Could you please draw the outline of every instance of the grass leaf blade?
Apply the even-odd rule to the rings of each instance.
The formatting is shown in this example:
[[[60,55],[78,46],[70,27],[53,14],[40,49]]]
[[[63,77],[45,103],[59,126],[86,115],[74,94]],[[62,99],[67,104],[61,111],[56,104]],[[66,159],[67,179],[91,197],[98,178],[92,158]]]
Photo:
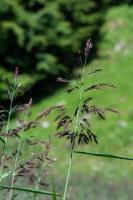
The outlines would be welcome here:
[[[2,185],[0,185],[0,189],[2,190],[3,189],[10,189],[17,190],[21,191],[34,193],[37,194],[51,195],[54,195],[54,193],[52,192],[42,190],[34,189],[19,187],[14,187]],[[56,194],[56,196],[61,196],[58,194]]]
[[[86,152],[78,151],[74,151],[74,153],[88,155],[100,157],[112,158],[117,159],[129,160],[133,160],[133,158],[129,157],[119,156],[110,154],[106,154],[102,153],[104,154],[98,153]]]

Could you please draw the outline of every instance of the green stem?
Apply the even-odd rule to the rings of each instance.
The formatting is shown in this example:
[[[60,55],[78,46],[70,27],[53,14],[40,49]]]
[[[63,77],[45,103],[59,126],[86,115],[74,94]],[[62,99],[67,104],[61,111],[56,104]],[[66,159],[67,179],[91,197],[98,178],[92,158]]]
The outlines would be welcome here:
[[[19,155],[21,144],[22,141],[20,137],[19,141],[17,151],[16,157],[14,163],[13,171],[11,183],[11,187],[13,188],[14,184],[15,177],[16,173],[17,165]],[[13,190],[12,188],[10,191],[8,200],[11,200],[12,198]]]
[[[41,163],[40,170],[38,176],[38,178],[36,182],[36,189],[39,189],[39,185],[42,179],[42,177],[43,171],[46,166],[45,161],[43,156],[43,162]],[[37,194],[34,194],[34,200],[37,200],[38,198]],[[45,150],[44,148],[43,155],[45,155]]]
[[[37,198],[37,195],[38,194],[34,193],[34,200],[38,199]]]
[[[21,147],[22,140],[22,136],[20,136],[17,148],[17,152],[15,158],[13,169],[12,177],[11,182],[11,187],[14,187],[14,184],[16,173],[18,160]],[[13,189],[10,190],[10,191],[8,200],[11,200],[12,199]],[[26,110],[24,121],[26,120],[27,112]],[[23,133],[24,129],[23,128],[21,132]]]
[[[87,58],[87,56],[85,56],[85,58],[82,70],[81,83],[79,95],[79,102],[78,109],[76,117],[75,128],[74,132],[76,133],[77,132],[79,119],[80,109],[82,97],[83,89],[84,76],[86,64]],[[68,168],[66,181],[65,186],[63,197],[63,200],[67,199],[66,198],[68,187],[70,176],[71,169],[72,167],[72,163],[73,153],[75,144],[75,140],[74,138],[72,145],[70,155],[69,164]],[[82,59],[81,61],[81,66],[82,64]]]
[[[72,157],[71,155],[69,162],[69,164],[68,169],[66,182],[65,187],[63,198],[63,200],[67,199],[66,198],[68,186],[70,175],[72,164]]]
[[[13,89],[10,100],[10,105],[9,109],[7,122],[6,129],[5,133],[7,134],[9,130],[10,121],[12,112],[13,101],[15,96],[15,91],[17,80],[17,78],[15,78]],[[4,142],[5,140],[4,144],[2,156],[1,160],[0,175],[0,183],[2,180],[3,166],[3,165],[5,158],[5,151],[7,143],[8,138],[7,137],[6,135]]]

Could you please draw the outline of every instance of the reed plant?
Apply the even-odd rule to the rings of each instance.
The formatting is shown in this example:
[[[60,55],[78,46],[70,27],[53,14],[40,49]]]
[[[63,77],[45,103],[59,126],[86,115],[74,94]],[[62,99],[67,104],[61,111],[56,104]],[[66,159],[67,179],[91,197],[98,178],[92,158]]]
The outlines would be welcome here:
[[[30,98],[28,102],[23,104],[19,104],[15,105],[16,104],[15,99],[18,95],[22,89],[19,78],[19,70],[20,69],[16,68],[14,76],[13,82],[9,80],[5,79],[7,86],[7,93],[9,97],[9,109],[2,106],[0,108],[0,135],[1,149],[0,172],[0,190],[8,190],[6,199],[11,200],[19,194],[14,192],[14,190],[27,192],[33,193],[33,199],[39,199],[37,194],[42,194],[55,196],[55,192],[51,192],[40,189],[41,188],[47,188],[48,184],[45,181],[49,173],[48,172],[52,165],[55,159],[49,157],[50,145],[50,140],[40,140],[31,136],[30,137],[25,133],[31,129],[36,128],[40,124],[40,120],[45,117],[50,113],[52,109],[58,110],[60,112],[63,107],[61,106],[55,106],[51,108],[46,109],[42,112],[37,115],[32,121],[30,117],[32,113],[32,98]],[[28,148],[32,147],[30,146],[35,146],[36,149],[39,148],[39,154],[36,150],[30,156],[23,155],[24,152],[26,154],[25,148],[23,151],[23,147]],[[11,119],[13,115],[17,115],[16,123],[15,127],[12,127]],[[29,187],[15,186],[21,183],[20,182],[24,183],[28,182]]]
[[[98,153],[79,151],[77,149],[78,145],[88,145],[91,143],[98,145],[99,140],[96,134],[93,130],[90,119],[90,115],[99,117],[102,120],[106,120],[106,112],[111,112],[118,114],[117,110],[108,107],[104,107],[93,103],[93,98],[90,91],[102,90],[108,88],[115,89],[115,86],[111,83],[99,82],[86,86],[84,79],[94,74],[100,73],[103,69],[99,68],[91,71],[86,68],[88,57],[89,59],[90,52],[93,46],[91,39],[87,39],[85,46],[82,51],[79,52],[79,58],[81,67],[81,71],[75,81],[77,85],[66,90],[68,95],[76,91],[78,95],[78,103],[75,107],[73,113],[68,114],[65,105],[53,105],[48,108],[46,108],[33,119],[31,119],[32,111],[32,98],[29,98],[29,102],[22,104],[16,104],[15,98],[19,95],[22,88],[19,78],[19,69],[16,68],[13,81],[5,79],[7,87],[7,93],[9,97],[9,108],[6,108],[0,105],[0,140],[1,144],[0,177],[0,190],[8,191],[6,199],[11,200],[17,197],[18,192],[22,191],[26,193],[33,193],[32,198],[35,200],[40,200],[40,195],[51,195],[53,200],[60,198],[63,200],[67,200],[67,194],[69,185],[69,181],[71,177],[71,170],[74,156],[78,155],[83,156],[83,155],[118,159],[133,160],[132,158],[114,155],[106,153]],[[40,125],[40,121],[48,116],[52,112],[56,112],[56,135],[60,138],[65,138],[70,141],[70,155],[68,169],[66,177],[66,180],[62,194],[58,194],[54,186],[52,193],[44,189],[49,185],[46,183],[48,172],[55,161],[53,158],[49,157],[51,143],[49,138],[46,140],[41,140],[32,136],[30,137],[26,132]],[[33,149],[31,150],[39,148],[39,153],[36,151],[29,155],[25,155],[26,151],[22,148]],[[74,80],[68,80],[58,76],[57,81],[64,83],[70,83]],[[16,115],[16,124],[12,128],[11,118]],[[28,187],[22,187],[24,183],[28,184]]]
[[[73,154],[78,154],[79,156],[83,156],[85,155],[90,156],[107,158],[116,159],[121,159],[128,160],[132,161],[133,159],[125,156],[114,155],[106,153],[107,152],[103,153],[86,152],[77,150],[78,146],[81,145],[88,145],[89,143],[93,143],[97,145],[98,145],[99,141],[99,140],[96,134],[93,130],[93,128],[91,124],[90,115],[91,117],[95,116],[105,121],[106,119],[106,112],[111,112],[116,114],[120,113],[116,110],[109,107],[105,107],[100,105],[94,104],[93,101],[92,92],[95,91],[102,90],[110,88],[110,89],[114,89],[117,87],[111,83],[100,82],[90,85],[86,86],[84,79],[88,78],[93,75],[95,75],[98,73],[102,72],[103,69],[99,68],[100,69],[90,70],[86,69],[87,61],[89,58],[90,52],[93,46],[91,39],[87,39],[85,46],[82,51],[79,52],[79,58],[81,67],[81,71],[76,80],[76,86],[72,87],[65,91],[69,94],[72,93],[76,91],[78,94],[78,103],[75,108],[74,112],[71,115],[64,112],[60,115],[57,118],[57,131],[56,135],[60,138],[64,137],[70,140],[71,148],[70,152],[70,156],[67,173],[63,196],[63,200],[67,200],[67,193],[69,185],[69,181],[71,177],[71,171],[73,160],[73,156],[76,156]],[[60,77],[59,76],[58,81],[63,82],[69,82],[69,83],[73,80],[67,80]]]

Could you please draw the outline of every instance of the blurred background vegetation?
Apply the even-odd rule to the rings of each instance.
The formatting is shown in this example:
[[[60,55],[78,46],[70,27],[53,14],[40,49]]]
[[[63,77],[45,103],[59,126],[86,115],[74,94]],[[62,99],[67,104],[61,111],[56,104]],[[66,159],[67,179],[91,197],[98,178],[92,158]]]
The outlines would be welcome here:
[[[0,102],[5,103],[7,98],[7,92],[5,93],[5,86],[4,77],[12,78],[15,67],[19,66],[21,74],[21,81],[24,85],[22,98],[27,99],[33,96],[33,103],[36,103],[33,109],[33,117],[45,107],[64,102],[68,108],[68,112],[72,112],[77,102],[77,94],[75,93],[69,96],[63,91],[70,86],[64,85],[63,89],[56,81],[56,77],[60,75],[71,78],[80,71],[77,60],[77,53],[82,46],[87,38],[91,37],[94,44],[88,63],[87,70],[97,68],[104,68],[103,73],[84,79],[87,85],[93,82],[110,82],[118,86],[115,91],[110,90],[92,94],[96,103],[120,110],[120,116],[107,115],[108,121],[102,122],[97,119],[91,119],[94,130],[97,134],[99,141],[99,145],[91,145],[77,149],[104,153],[113,153],[119,155],[132,156],[133,148],[133,91],[132,79],[133,71],[133,58],[132,54],[133,50],[133,11],[132,0],[119,1],[117,0],[103,0],[99,1],[93,0],[73,0],[69,1],[65,0],[30,0],[27,2],[23,0],[1,0],[0,3],[0,96]],[[77,200],[87,200],[85,199],[96,200],[131,200],[133,196],[132,186],[133,184],[133,168],[132,162],[128,161],[113,160],[98,158],[82,157],[75,154],[72,171],[72,176],[69,189],[68,199]],[[69,151],[69,144],[60,140],[54,136],[55,126],[53,122],[53,115],[47,121],[43,121],[40,127],[28,134],[46,139],[50,133],[52,140],[52,155],[58,157],[52,173],[55,177],[56,186],[57,190],[62,191],[64,185],[68,165]],[[72,86],[76,83],[73,80]]]
[[[67,73],[72,70],[73,67],[78,65],[74,61],[73,57],[77,53],[83,42],[88,36],[92,36],[94,32],[98,31],[103,19],[104,12],[101,12],[103,1],[100,3],[96,3],[96,1],[86,1],[74,0],[70,1],[64,0],[54,0],[50,1],[46,0],[31,0],[27,2],[20,0],[2,0],[0,4],[0,54],[1,58],[0,65],[0,76],[1,74],[0,82],[1,98],[5,98],[3,91],[4,88],[3,75],[6,73],[10,77],[15,66],[19,66],[23,75],[23,81],[26,87],[31,87],[39,81],[44,80],[51,75],[56,75],[60,73]]]

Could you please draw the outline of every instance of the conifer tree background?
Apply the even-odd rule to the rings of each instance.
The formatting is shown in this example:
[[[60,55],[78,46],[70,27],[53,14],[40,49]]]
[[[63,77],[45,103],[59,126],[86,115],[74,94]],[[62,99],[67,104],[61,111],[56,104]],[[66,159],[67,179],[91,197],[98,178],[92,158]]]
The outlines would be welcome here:
[[[41,78],[45,78],[49,74],[57,74],[60,72],[67,72],[72,69],[73,65],[73,56],[79,49],[84,40],[89,36],[90,36],[97,30],[97,26],[99,26],[102,19],[103,13],[100,11],[102,3],[98,4],[96,1],[90,0],[91,1],[85,0],[82,1],[78,0],[73,0],[69,1],[65,0],[54,0],[50,1],[46,0],[31,0],[27,1],[19,0],[1,0],[0,3],[0,73],[0,93],[2,94],[0,98],[5,98],[3,93],[5,85],[3,81],[4,75],[6,72],[6,76],[12,77],[12,73],[17,65],[18,66],[23,75],[23,81],[27,84],[33,83]]]
[[[5,99],[4,89],[5,89],[4,77],[13,77],[13,72],[16,66],[19,66],[20,70],[23,75],[23,83],[27,87],[37,82],[38,80],[47,78],[48,75],[58,75],[60,72],[67,73],[78,64],[73,62],[74,54],[78,52],[85,40],[89,37],[94,38],[95,43],[98,45],[100,28],[104,21],[106,16],[105,16],[107,9],[114,5],[125,3],[129,4],[133,1],[129,0],[118,1],[104,0],[99,1],[93,0],[81,0],[71,0],[72,1],[64,0],[31,0],[27,1],[21,0],[1,0],[0,3],[0,70],[0,99]]]

